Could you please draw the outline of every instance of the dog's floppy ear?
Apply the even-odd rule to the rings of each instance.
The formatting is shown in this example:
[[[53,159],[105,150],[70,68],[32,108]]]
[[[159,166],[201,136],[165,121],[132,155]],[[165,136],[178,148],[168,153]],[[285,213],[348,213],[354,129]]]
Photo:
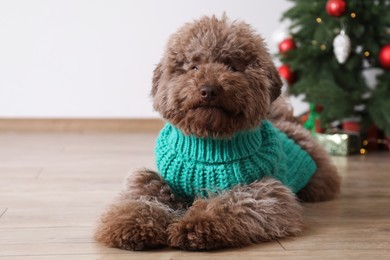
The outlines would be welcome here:
[[[268,76],[270,80],[271,83],[269,91],[270,91],[270,97],[272,103],[276,98],[277,98],[280,96],[283,83],[281,79],[277,70],[273,64],[271,64],[268,69]]]
[[[154,97],[157,91],[158,86],[160,82],[163,73],[162,66],[162,62],[160,62],[156,67],[153,72],[152,85],[151,96]]]

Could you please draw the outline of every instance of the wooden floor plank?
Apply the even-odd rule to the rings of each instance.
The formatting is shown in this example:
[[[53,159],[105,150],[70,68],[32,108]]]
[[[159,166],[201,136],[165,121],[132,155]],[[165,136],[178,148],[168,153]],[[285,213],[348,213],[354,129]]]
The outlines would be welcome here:
[[[146,255],[155,256],[163,254],[166,256],[182,256],[189,257],[195,253],[171,249],[162,249],[149,252],[127,252],[123,250],[111,248],[102,247],[93,242],[89,243],[88,242],[68,243],[64,242],[60,243],[54,242],[52,243],[34,243],[14,244],[0,245],[0,252],[2,252],[3,256],[20,256],[22,255],[29,256],[60,255],[69,255],[70,250],[73,256],[74,254],[81,255],[94,254],[98,253],[104,255],[120,255],[124,254],[128,257],[134,256],[141,257]],[[280,253],[284,250],[276,243],[264,243],[261,251],[255,252],[257,253],[275,251]],[[234,253],[237,257],[246,255],[247,251],[242,249],[240,250],[237,249],[233,250],[222,250],[218,252],[218,255],[227,257],[230,254]],[[197,254],[198,256],[208,256],[215,255],[216,252],[205,253],[205,251]]]
[[[15,181],[20,180],[24,182],[26,182],[27,179],[32,180],[36,179],[43,170],[43,168],[41,167],[0,167],[0,178],[1,184],[5,184],[6,179],[7,180],[11,180]]]
[[[54,251],[48,254],[34,255],[25,255],[21,254],[15,255],[5,255],[0,259],[21,260],[44,260],[48,259],[63,260],[90,260],[101,259],[105,260],[109,259],[122,260],[160,260],[174,260],[178,259],[193,260],[197,260],[201,259],[208,260],[218,260],[241,259],[249,260],[268,259],[306,260],[319,259],[339,259],[346,260],[351,259],[355,260],[378,259],[388,259],[387,256],[390,255],[390,250],[333,250],[321,250],[299,251],[276,251],[266,250],[255,252],[241,252],[237,251],[224,253],[220,252],[214,252],[210,253],[206,252],[178,252],[170,250],[159,250],[151,252],[130,252],[116,251],[112,253],[104,252],[100,252],[97,248],[95,253],[75,254],[56,254]]]
[[[0,229],[5,228],[10,229],[15,228],[42,228],[47,227],[51,228],[56,227],[75,227],[79,226],[84,227],[94,225],[98,218],[97,216],[104,210],[105,206],[101,204],[101,207],[86,207],[88,206],[59,208],[60,207],[46,207],[36,208],[26,207],[20,208],[14,207],[10,207],[5,214],[1,217],[2,213],[0,212],[1,221],[0,222]]]
[[[390,228],[390,224],[377,224],[367,222],[359,225],[348,224],[350,225],[336,225],[318,226],[318,224],[310,225],[308,230],[299,237],[297,238],[288,238],[281,240],[281,243],[286,250],[300,251],[307,250],[383,250],[390,249],[389,232]],[[302,237],[308,238],[302,240]]]
[[[41,207],[54,208],[58,209],[71,207],[96,206],[100,206],[108,203],[118,194],[118,190],[110,190],[106,189],[101,191],[92,191],[88,192],[84,191],[80,192],[72,191],[62,191],[54,190],[47,192],[35,192],[32,194],[28,192],[20,191],[22,192],[16,192],[0,193],[0,205],[10,208],[16,207],[17,208],[37,208]],[[122,188],[121,184],[118,183],[117,188]]]
[[[78,226],[76,227],[22,227],[0,228],[1,235],[0,238],[0,245],[18,245],[22,246],[28,244],[42,244],[61,243],[65,244],[72,243],[90,243],[94,242],[92,236],[91,236],[93,228],[92,226]]]

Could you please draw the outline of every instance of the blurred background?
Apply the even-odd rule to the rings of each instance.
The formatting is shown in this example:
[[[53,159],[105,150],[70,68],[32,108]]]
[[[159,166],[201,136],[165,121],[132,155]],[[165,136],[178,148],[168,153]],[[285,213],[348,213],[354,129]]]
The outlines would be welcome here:
[[[239,1],[233,0],[204,0],[192,1],[170,0],[159,1],[153,0],[134,1],[120,0],[107,1],[97,0],[13,0],[0,2],[0,118],[158,118],[158,114],[153,111],[149,94],[151,86],[152,71],[162,55],[167,38],[181,25],[203,15],[215,14],[220,16],[224,11],[232,19],[241,19],[252,25],[265,39],[272,53],[277,53],[277,44],[273,38],[281,25],[280,19],[283,12],[293,4],[285,0],[262,1],[252,0]],[[300,114],[307,106],[292,99]]]

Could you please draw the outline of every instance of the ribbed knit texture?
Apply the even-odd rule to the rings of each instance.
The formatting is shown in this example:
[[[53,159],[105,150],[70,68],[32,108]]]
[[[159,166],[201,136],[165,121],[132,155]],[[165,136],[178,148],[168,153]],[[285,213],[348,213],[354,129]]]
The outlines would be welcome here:
[[[309,154],[268,121],[264,119],[260,127],[246,131],[236,133],[231,139],[200,138],[184,135],[180,130],[168,123],[161,131],[156,143],[155,155],[157,167],[161,175],[170,186],[174,193],[184,198],[191,200],[198,196],[207,197],[209,193],[215,193],[229,189],[238,184],[248,184],[267,176],[277,179],[296,193],[306,185],[316,170],[316,164]]]

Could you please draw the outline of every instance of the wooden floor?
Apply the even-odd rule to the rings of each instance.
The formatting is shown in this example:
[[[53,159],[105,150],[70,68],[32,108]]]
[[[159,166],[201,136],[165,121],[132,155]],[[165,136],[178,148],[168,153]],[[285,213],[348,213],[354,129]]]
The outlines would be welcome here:
[[[0,259],[123,259],[266,259],[270,258],[285,259],[390,259],[390,153],[372,153],[365,156],[337,157],[333,158],[339,169],[343,178],[343,190],[339,198],[330,202],[304,205],[307,226],[305,232],[298,237],[236,249],[208,252],[187,252],[171,249],[166,249],[148,252],[131,252],[103,247],[92,239],[94,224],[104,208],[121,189],[124,176],[136,168],[149,167],[154,168],[153,153],[155,134],[55,134],[1,133],[0,138]]]

